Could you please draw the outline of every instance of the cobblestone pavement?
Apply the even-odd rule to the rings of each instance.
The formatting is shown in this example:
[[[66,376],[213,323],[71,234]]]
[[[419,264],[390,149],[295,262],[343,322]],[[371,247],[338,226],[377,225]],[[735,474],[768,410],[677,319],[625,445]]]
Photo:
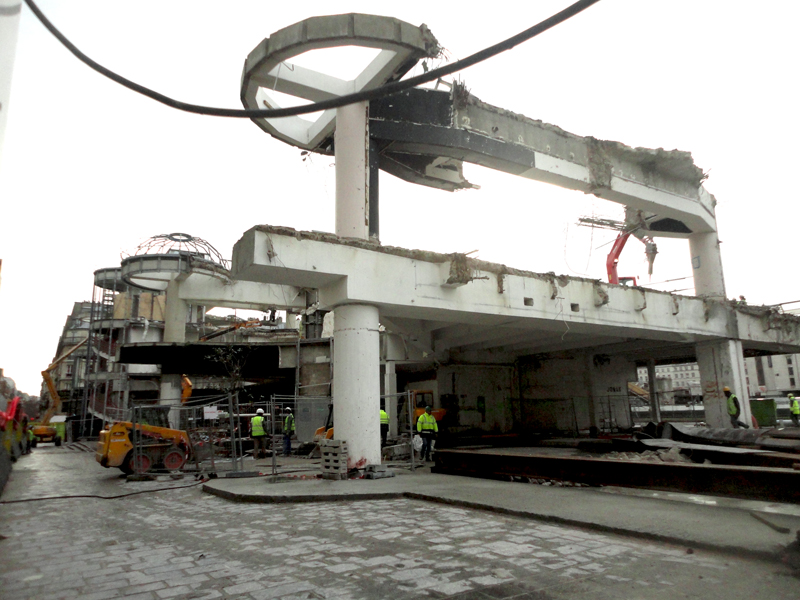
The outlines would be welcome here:
[[[76,598],[89,600],[125,597],[139,600],[236,598],[253,599],[368,599],[455,598],[462,600],[505,598],[546,600],[567,598],[606,599],[741,598],[798,599],[800,583],[781,565],[635,540],[485,512],[406,500],[392,500],[271,505],[236,504],[202,493],[198,485],[110,500],[80,498],[0,505],[0,578],[0,596],[3,600]],[[58,495],[89,494],[111,495],[174,486],[187,486],[192,480],[128,483],[114,471],[100,468],[89,452],[43,446],[17,463],[2,501]]]

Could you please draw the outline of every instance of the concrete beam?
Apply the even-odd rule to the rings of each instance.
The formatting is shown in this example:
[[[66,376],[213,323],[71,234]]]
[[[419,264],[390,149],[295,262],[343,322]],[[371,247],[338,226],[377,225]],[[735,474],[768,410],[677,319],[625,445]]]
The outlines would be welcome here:
[[[605,284],[582,278],[527,272],[463,257],[381,246],[367,241],[343,240],[331,234],[299,232],[286,228],[260,226],[247,231],[234,248],[233,273],[235,278],[273,284],[319,288],[320,309],[327,310],[347,304],[377,305],[384,319],[400,318],[428,321],[505,326],[516,322],[520,327],[534,331],[569,327],[573,334],[619,338],[661,340],[666,342],[691,343],[714,339],[739,339],[740,330],[745,331],[750,341],[800,349],[800,318],[784,314],[780,328],[763,328],[763,317],[735,311],[729,303],[676,295],[652,290]],[[447,262],[465,261],[464,277],[467,283],[455,288],[446,286]]]
[[[694,164],[690,153],[673,150],[633,148],[620,143],[575,135],[555,126],[483,102],[471,94],[461,85],[456,85],[451,92],[425,89],[408,90],[397,97],[371,102],[371,137],[383,142],[385,159],[380,166],[400,177],[412,182],[450,190],[471,187],[463,178],[447,183],[428,173],[427,167],[443,157],[456,161],[453,166],[460,170],[460,161],[470,162],[512,174],[595,195],[643,212],[650,229],[648,235],[667,237],[686,237],[690,234],[715,231],[714,199],[701,186],[705,177],[701,169]]]
[[[281,310],[306,310],[305,293],[298,287],[267,284],[259,284],[247,281],[224,282],[218,279],[199,275],[191,274],[179,283],[177,290],[180,299],[187,303],[206,306],[207,310],[213,307],[221,307],[256,310],[269,310],[274,308]]]

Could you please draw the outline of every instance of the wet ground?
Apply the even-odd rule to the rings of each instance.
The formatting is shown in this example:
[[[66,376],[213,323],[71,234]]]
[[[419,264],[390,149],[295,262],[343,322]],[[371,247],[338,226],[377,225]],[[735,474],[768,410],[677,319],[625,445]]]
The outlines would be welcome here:
[[[309,599],[454,598],[465,600],[495,598],[539,599],[760,598],[797,600],[800,582],[784,564],[672,544],[659,543],[491,512],[404,498],[291,504],[252,504],[232,502],[204,493],[191,479],[129,482],[95,463],[92,454],[75,447],[54,448],[45,444],[17,463],[0,502],[55,496],[85,496],[51,500],[0,504],[0,596],[3,600],[78,598],[88,600],[123,597],[140,599],[183,598]],[[135,494],[111,500],[84,497],[91,495],[110,495]],[[580,501],[572,509],[580,516]]]

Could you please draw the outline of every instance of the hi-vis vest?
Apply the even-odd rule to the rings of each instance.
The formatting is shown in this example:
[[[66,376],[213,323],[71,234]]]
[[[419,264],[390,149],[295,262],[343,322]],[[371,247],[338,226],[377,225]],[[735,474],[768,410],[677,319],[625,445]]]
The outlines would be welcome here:
[[[734,400],[737,399],[735,395],[736,394],[731,394],[728,398],[727,402],[727,406],[729,415],[734,415],[737,413],[737,409]]]
[[[265,431],[263,426],[264,420],[264,416],[256,416],[251,418],[251,436],[265,436]]]
[[[284,426],[284,433],[293,432],[295,431],[295,423],[293,414],[290,413],[286,416]]]
[[[388,415],[384,410],[380,410],[380,423],[383,425],[388,425],[389,423],[389,419]]]
[[[800,415],[800,402],[797,397],[790,399],[790,407],[792,414],[799,415]]]
[[[435,418],[432,414],[424,413],[418,418],[417,428],[418,432],[422,433],[425,432],[438,432],[438,426]]]

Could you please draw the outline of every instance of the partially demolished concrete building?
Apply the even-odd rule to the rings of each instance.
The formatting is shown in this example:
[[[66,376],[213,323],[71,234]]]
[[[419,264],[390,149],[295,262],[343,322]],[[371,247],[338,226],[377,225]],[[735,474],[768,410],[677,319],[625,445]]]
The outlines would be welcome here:
[[[705,176],[686,152],[643,149],[574,135],[557,128],[484,103],[457,84],[448,91],[415,88],[375,101],[328,110],[313,124],[298,119],[255,119],[259,127],[283,141],[308,150],[337,156],[337,236],[323,236],[264,226],[251,229],[234,248],[233,277],[268,285],[288,285],[318,291],[317,310],[335,310],[334,402],[337,426],[342,419],[356,458],[374,462],[378,420],[362,413],[377,413],[378,323],[397,338],[396,352],[384,355],[387,374],[417,351],[435,368],[440,400],[445,395],[468,415],[482,404],[483,427],[503,431],[534,421],[539,401],[572,398],[581,424],[596,427],[617,416],[613,408],[602,414],[600,400],[635,379],[636,364],[696,360],[700,367],[707,423],[718,428],[728,424],[722,387],[729,386],[745,396],[744,353],[795,352],[800,344],[800,320],[767,308],[736,308],[726,301],[713,197],[701,186]],[[523,272],[456,254],[448,256],[381,247],[377,241],[377,179],[380,168],[414,183],[445,189],[470,187],[460,172],[463,160],[596,196],[625,206],[627,230],[652,237],[687,238],[690,247],[696,297],[688,297],[570,277]],[[275,107],[271,89],[317,101],[400,79],[418,59],[437,55],[439,45],[425,26],[415,28],[393,19],[361,15],[312,18],[281,30],[258,45],[245,62],[241,97],[245,107]],[[287,62],[305,51],[341,45],[375,47],[382,50],[361,76],[347,83]],[[478,404],[476,389],[488,388]],[[514,398],[522,409],[512,411]]]
[[[707,423],[713,427],[729,426],[722,388],[730,385],[744,401],[744,420],[749,420],[743,356],[800,352],[800,318],[765,307],[739,307],[726,300],[713,198],[703,187],[704,175],[687,152],[643,149],[571,134],[562,129],[483,103],[460,84],[447,89],[412,88],[390,96],[325,111],[313,122],[294,117],[253,119],[259,127],[280,140],[306,150],[336,156],[337,200],[335,235],[268,225],[253,226],[234,247],[231,269],[190,253],[132,258],[121,266],[126,283],[165,294],[163,342],[177,348],[188,343],[186,324],[196,318],[197,307],[224,306],[287,310],[305,315],[309,337],[318,337],[322,314],[334,312],[332,391],[336,437],[349,441],[351,467],[380,462],[378,409],[380,395],[408,389],[430,390],[435,406],[447,408],[452,431],[510,432],[537,429],[628,428],[627,383],[637,380],[636,367],[647,366],[654,381],[655,364],[699,362]],[[461,172],[465,161],[585,193],[623,205],[627,231],[639,236],[685,238],[690,246],[695,296],[686,296],[568,276],[528,272],[467,257],[380,245],[378,180],[380,169],[413,183],[450,191],[472,187]],[[363,15],[310,18],[263,39],[246,60],[242,79],[241,98],[246,108],[277,108],[273,90],[317,102],[400,80],[419,59],[437,55],[440,46],[428,29],[389,18]],[[343,45],[377,48],[381,52],[358,78],[344,81],[291,64],[291,58],[307,51]],[[122,362],[162,364],[170,359],[167,351],[134,341],[119,351]],[[171,370],[160,375],[160,402],[180,402],[180,371]],[[395,432],[398,415],[387,405]]]

